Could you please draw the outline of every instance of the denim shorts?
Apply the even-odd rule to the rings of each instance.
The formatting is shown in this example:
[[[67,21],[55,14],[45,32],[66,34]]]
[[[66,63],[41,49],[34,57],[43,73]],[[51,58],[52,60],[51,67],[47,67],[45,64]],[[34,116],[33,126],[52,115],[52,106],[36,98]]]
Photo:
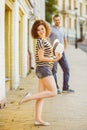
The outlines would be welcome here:
[[[52,69],[48,66],[39,66],[37,67],[36,68],[36,74],[38,78],[42,78],[53,75],[52,73]]]

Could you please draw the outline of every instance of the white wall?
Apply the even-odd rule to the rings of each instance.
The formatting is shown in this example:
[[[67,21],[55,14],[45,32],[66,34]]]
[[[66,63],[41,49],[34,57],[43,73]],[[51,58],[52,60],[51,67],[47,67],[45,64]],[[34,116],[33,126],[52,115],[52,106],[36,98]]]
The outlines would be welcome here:
[[[13,17],[12,24],[13,22],[12,38],[13,36],[12,41],[13,39],[12,44],[13,42],[12,48],[13,46],[12,51],[12,61],[13,59],[12,64],[13,64],[12,69],[12,87],[16,89],[19,85],[19,14],[18,3],[19,2],[15,1],[13,9]]]
[[[26,15],[24,15],[23,18],[23,30],[22,43],[22,77],[26,77],[27,75],[27,53],[29,52],[27,52],[28,38],[28,19]]]
[[[4,53],[5,49],[5,44],[4,41],[5,43],[4,38],[4,26],[3,22],[4,24],[4,19],[5,5],[5,1],[3,0],[4,1],[0,1],[0,101],[5,98],[6,94],[5,96],[5,51]]]

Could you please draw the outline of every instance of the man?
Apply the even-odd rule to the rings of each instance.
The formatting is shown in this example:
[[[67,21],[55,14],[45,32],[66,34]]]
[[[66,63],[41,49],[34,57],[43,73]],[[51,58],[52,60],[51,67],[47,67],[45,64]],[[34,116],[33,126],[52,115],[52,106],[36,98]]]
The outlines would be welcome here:
[[[53,43],[55,39],[56,39],[60,40],[58,41],[64,45],[64,51],[62,55],[62,57],[58,62],[62,69],[63,73],[63,85],[62,92],[74,92],[74,90],[70,89],[69,88],[69,78],[70,76],[68,63],[65,55],[65,51],[67,46],[67,41],[66,34],[64,28],[60,26],[60,23],[61,19],[59,15],[55,15],[53,18],[54,24],[51,28],[51,32],[49,36],[50,41],[53,46]],[[57,74],[57,63],[55,63],[53,69],[53,73],[56,83],[58,89],[58,93],[60,93],[59,86],[58,87],[56,72]]]

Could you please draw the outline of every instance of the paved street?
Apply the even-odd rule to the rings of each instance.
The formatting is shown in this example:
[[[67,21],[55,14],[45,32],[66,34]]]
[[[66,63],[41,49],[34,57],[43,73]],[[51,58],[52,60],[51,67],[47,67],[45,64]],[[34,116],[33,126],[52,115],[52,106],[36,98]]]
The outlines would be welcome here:
[[[86,39],[81,42],[77,42],[77,44],[78,48],[79,48],[85,52],[87,53],[87,39]],[[69,42],[70,44],[75,46],[75,39],[69,39]]]
[[[33,69],[30,75],[26,78],[25,79],[21,79],[20,87],[17,91],[13,90],[9,91],[7,94],[8,103],[4,109],[0,109],[0,130],[45,130],[43,129],[50,130],[87,130],[87,53],[86,53],[78,48],[79,49],[75,49],[74,46],[71,45],[70,44],[66,53],[67,57],[70,67],[70,88],[74,89],[76,93],[60,94],[53,98],[47,99],[45,101],[43,109],[43,113],[42,115],[44,120],[45,120],[51,123],[51,125],[49,126],[37,127],[32,124],[34,124],[35,106],[35,101],[32,101],[28,103],[24,104],[20,106],[18,104],[19,101],[25,93],[29,91],[32,93],[33,93],[37,92],[37,88],[38,84],[36,75],[35,74],[34,70]],[[62,72],[59,66],[58,73],[58,78],[60,86],[61,91],[62,89]]]
[[[78,47],[83,50],[83,51],[87,53],[87,39],[85,40],[81,43],[78,43]]]

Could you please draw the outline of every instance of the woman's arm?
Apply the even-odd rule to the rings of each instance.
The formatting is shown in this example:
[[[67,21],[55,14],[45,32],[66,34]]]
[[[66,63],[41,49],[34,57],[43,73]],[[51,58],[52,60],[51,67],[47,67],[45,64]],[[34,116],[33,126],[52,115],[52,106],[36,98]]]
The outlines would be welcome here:
[[[44,57],[44,50],[45,49],[41,48],[38,50],[38,53],[39,61],[51,62],[55,62],[59,60],[60,60],[61,56],[58,54],[57,53],[56,58],[52,57],[53,58]]]

